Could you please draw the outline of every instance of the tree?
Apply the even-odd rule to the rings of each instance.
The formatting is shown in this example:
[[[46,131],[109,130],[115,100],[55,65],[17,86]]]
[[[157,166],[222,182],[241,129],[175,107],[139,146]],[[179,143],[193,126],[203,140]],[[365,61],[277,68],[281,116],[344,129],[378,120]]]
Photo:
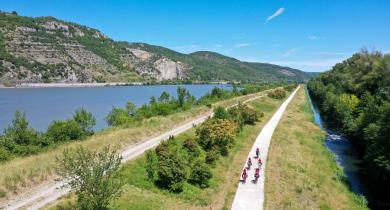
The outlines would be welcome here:
[[[87,111],[83,108],[79,109],[78,109],[73,117],[74,121],[78,123],[84,132],[88,134],[92,134],[93,132],[93,128],[96,124],[96,120],[92,113]]]
[[[114,107],[113,108],[109,114],[107,115],[105,119],[109,126],[118,126],[123,125],[129,122],[130,120],[128,113],[128,111],[120,108]]]
[[[165,103],[169,102],[170,94],[168,92],[164,91],[164,93],[163,91],[159,98],[159,101],[163,103]]]
[[[126,104],[126,109],[128,113],[129,116],[135,116],[137,109],[137,107],[130,101],[129,100]]]
[[[101,210],[108,209],[109,204],[112,199],[119,195],[121,184],[119,180],[114,177],[115,173],[119,168],[121,161],[121,156],[117,154],[117,151],[105,146],[100,152],[92,152],[82,147],[78,147],[75,151],[67,150],[64,151],[62,157],[57,159],[58,165],[58,174],[65,180],[70,180],[66,183],[75,191],[77,198],[77,203],[80,209],[87,210]]]
[[[188,94],[187,92],[189,92],[183,87],[178,87],[177,89],[178,99],[178,103],[179,107],[183,107],[185,103],[185,99]]]
[[[4,130],[4,138],[7,138],[17,144],[23,145],[27,145],[32,144],[36,142],[38,138],[38,132],[29,126],[29,124],[24,113],[17,111],[16,111],[14,115],[14,118],[10,126]]]

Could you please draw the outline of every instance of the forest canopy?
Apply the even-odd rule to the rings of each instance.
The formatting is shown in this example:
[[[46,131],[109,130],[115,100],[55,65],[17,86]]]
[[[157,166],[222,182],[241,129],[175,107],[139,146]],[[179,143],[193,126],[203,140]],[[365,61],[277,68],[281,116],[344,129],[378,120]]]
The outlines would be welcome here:
[[[309,92],[319,109],[328,126],[339,130],[356,144],[361,149],[363,156],[365,170],[371,187],[375,197],[383,197],[383,201],[385,201],[384,195],[389,195],[390,179],[390,69],[390,55],[385,55],[376,51],[370,52],[366,50],[362,50],[343,62],[335,65],[332,70],[321,74],[308,82],[308,88]]]

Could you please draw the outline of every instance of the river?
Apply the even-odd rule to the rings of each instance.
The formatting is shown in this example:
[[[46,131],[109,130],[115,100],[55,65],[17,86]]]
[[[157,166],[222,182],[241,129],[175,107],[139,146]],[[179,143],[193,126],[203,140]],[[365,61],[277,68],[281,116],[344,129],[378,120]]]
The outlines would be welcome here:
[[[71,118],[77,108],[84,108],[93,113],[96,119],[97,123],[94,129],[100,130],[108,126],[103,118],[110,112],[113,106],[124,107],[128,99],[137,106],[148,103],[152,96],[159,97],[162,92],[166,91],[172,96],[177,97],[176,90],[179,85],[151,85],[153,86],[124,86],[102,87],[61,88],[22,88],[0,89],[0,133],[11,123],[15,111],[21,111],[25,113],[32,127],[40,131],[44,131],[53,120],[61,120]],[[215,87],[225,88],[231,88],[231,85],[216,85],[207,84],[205,85],[180,85],[186,88],[193,95],[197,98],[201,97]]]
[[[327,148],[335,155],[337,163],[341,166],[346,176],[352,191],[359,195],[366,195],[367,191],[366,187],[364,185],[361,172],[361,161],[357,151],[349,140],[344,137],[337,132],[328,128],[325,126],[317,108],[313,104],[311,98],[309,97],[311,108],[314,114],[314,120],[316,124],[326,132],[326,136],[325,143]]]

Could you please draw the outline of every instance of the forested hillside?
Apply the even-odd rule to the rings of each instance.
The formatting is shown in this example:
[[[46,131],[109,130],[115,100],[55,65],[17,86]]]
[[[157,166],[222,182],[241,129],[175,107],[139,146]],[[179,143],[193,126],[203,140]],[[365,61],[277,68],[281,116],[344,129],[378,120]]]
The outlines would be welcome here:
[[[20,16],[15,12],[11,13],[0,12],[0,84],[32,83],[37,82],[63,82],[67,83],[82,82],[130,82],[134,81],[157,82],[169,80],[193,82],[211,82],[226,81],[249,82],[275,82],[287,81],[300,82],[308,80],[311,75],[298,70],[269,64],[244,62],[212,52],[198,52],[190,54],[184,54],[162,47],[140,43],[132,43],[120,41],[114,41],[98,30],[74,23],[67,22],[51,17],[41,17],[35,18]]]
[[[308,88],[322,115],[329,126],[338,129],[355,143],[361,150],[363,155],[365,172],[371,189],[374,200],[373,206],[383,209],[390,209],[389,195],[390,191],[390,74],[390,55],[384,55],[379,52],[370,52],[363,50],[345,61],[334,66],[332,70],[321,74],[317,77],[309,81]]]

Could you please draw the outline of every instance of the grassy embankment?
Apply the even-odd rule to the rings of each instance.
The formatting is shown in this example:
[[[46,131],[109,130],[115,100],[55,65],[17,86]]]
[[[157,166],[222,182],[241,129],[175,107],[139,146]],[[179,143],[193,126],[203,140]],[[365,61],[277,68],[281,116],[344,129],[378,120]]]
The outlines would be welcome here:
[[[119,148],[145,141],[151,138],[174,128],[179,125],[197,118],[202,115],[211,111],[211,109],[204,106],[196,106],[189,110],[163,117],[159,116],[150,118],[126,128],[110,128],[96,134],[82,141],[69,142],[45,152],[27,157],[21,157],[13,159],[4,163],[0,164],[0,201],[4,201],[8,197],[38,186],[55,180],[55,171],[56,157],[60,155],[65,148],[75,148],[80,145],[82,145],[92,150],[95,150],[109,144]],[[215,103],[217,105],[228,106],[264,93],[259,93],[238,97]]]
[[[345,182],[345,178],[343,172],[337,164],[335,158],[332,154],[326,147],[324,143],[324,133],[320,128],[315,125],[312,111],[304,88],[301,88],[285,112],[283,117],[274,133],[269,152],[266,172],[265,195],[265,209],[366,209],[363,199],[353,193]]]
[[[247,103],[256,110],[264,113],[264,117],[261,118],[259,122],[254,125],[248,125],[244,126],[243,130],[236,138],[236,144],[230,152],[229,156],[220,158],[212,169],[213,177],[210,181],[210,188],[202,189],[189,184],[185,185],[183,192],[179,193],[174,193],[158,188],[147,178],[147,174],[145,168],[145,155],[131,161],[122,167],[119,173],[125,184],[122,189],[122,194],[112,205],[113,209],[204,209],[210,207],[214,209],[229,209],[231,205],[237,186],[239,177],[248,152],[260,130],[276,110],[283,100],[276,100],[265,96],[254,101]],[[47,208],[49,209],[71,209],[74,202],[74,196],[70,195]],[[194,138],[194,129],[191,129],[175,138],[183,141],[189,137]]]

